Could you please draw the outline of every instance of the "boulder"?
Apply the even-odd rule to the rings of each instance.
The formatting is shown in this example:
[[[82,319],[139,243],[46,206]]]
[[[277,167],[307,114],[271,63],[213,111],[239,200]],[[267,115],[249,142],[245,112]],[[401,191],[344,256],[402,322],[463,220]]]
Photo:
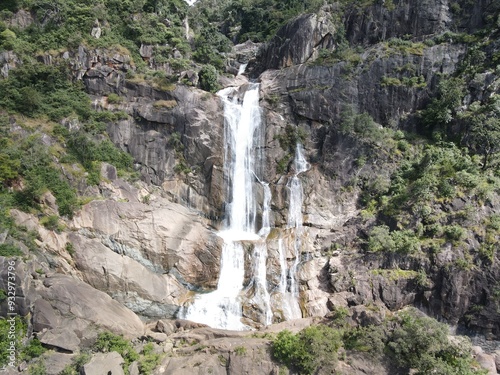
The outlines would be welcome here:
[[[156,325],[156,330],[159,332],[164,333],[167,335],[169,335],[175,332],[176,328],[170,321],[163,320],[159,320]]]
[[[63,351],[74,352],[78,351],[79,347],[80,341],[78,337],[75,332],[69,331],[63,328],[57,328],[42,333],[39,337],[41,343],[46,345],[52,347],[63,350]]]
[[[142,336],[144,330],[142,322],[133,312],[114,300],[106,294],[95,289],[85,283],[70,276],[55,274],[44,279],[44,286],[36,288],[39,296],[49,303],[54,311],[59,317],[59,325],[54,329],[62,329],[69,334],[73,331],[79,339],[84,341],[96,336],[92,331],[98,327],[112,332],[116,334],[121,334],[128,338],[132,338]],[[42,306],[47,305],[43,302]]]
[[[124,364],[124,360],[121,355],[116,352],[112,352],[110,353],[99,353],[93,356],[89,363],[83,366],[83,375],[124,375],[124,372],[122,366]]]
[[[46,375],[59,375],[63,371],[66,366],[71,365],[75,356],[74,354],[69,354],[54,352],[43,356],[43,360],[45,364],[46,371]]]

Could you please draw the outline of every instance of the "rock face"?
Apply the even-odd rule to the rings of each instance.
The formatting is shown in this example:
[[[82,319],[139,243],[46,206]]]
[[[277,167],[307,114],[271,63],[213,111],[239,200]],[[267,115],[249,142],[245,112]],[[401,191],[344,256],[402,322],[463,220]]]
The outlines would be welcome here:
[[[260,50],[256,57],[259,73],[268,69],[278,69],[311,61],[318,57],[320,48],[332,48],[334,45],[334,35],[336,31],[332,18],[332,13],[323,11],[317,14],[302,15],[284,26],[271,41]],[[253,69],[255,72],[255,65]]]
[[[35,301],[33,326],[39,329],[46,328],[51,332],[45,339],[48,344],[72,351],[78,340],[90,340],[96,333],[92,330],[99,326],[117,334],[121,334],[130,338],[142,335],[144,329],[143,324],[134,313],[104,293],[97,290],[85,283],[65,275],[55,274],[44,280],[43,285],[36,287],[36,292],[41,298],[40,302]],[[75,332],[74,336],[69,332]]]
[[[76,255],[75,259],[77,266],[83,270],[85,275],[97,285],[108,285],[109,291],[117,292],[122,289],[132,292],[137,288],[142,288],[152,296],[165,296],[165,291],[171,289],[173,294],[178,296],[180,286],[171,275],[180,276],[182,282],[190,284],[200,284],[212,287],[216,285],[218,272],[221,243],[219,238],[207,228],[208,222],[189,209],[162,199],[158,199],[150,204],[103,201],[95,201],[84,207],[80,215],[76,217],[73,223],[75,229],[84,234],[91,230],[93,239],[82,239],[77,235],[69,238],[75,245]],[[144,284],[144,272],[153,278],[149,286]],[[119,277],[130,289],[125,288],[125,284],[114,284],[113,277]],[[123,278],[119,276],[128,269],[129,276]],[[104,257],[97,262],[99,256]]]

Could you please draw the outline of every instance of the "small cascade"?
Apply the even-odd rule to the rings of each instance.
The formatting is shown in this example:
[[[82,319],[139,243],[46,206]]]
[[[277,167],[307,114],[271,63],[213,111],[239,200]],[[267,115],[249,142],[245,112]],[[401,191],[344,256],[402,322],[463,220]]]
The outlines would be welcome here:
[[[292,247],[294,259],[292,265],[288,271],[289,290],[283,296],[283,309],[286,319],[294,319],[302,317],[298,301],[299,295],[299,290],[297,280],[297,273],[301,258],[301,250],[303,231],[302,205],[303,203],[303,190],[301,181],[299,175],[309,169],[309,165],[304,157],[302,145],[297,144],[293,167],[294,171],[294,175],[289,181],[287,185],[290,192],[289,214],[288,215],[287,227],[293,231],[293,242]],[[283,250],[280,251],[280,259],[283,255],[281,254]]]
[[[237,75],[240,75],[244,73],[248,64],[249,63],[243,63],[245,64],[241,64],[239,67]]]
[[[255,262],[256,266],[254,272],[254,279],[256,292],[254,293],[259,296],[262,301],[265,313],[265,324],[268,325],[272,323],[272,312],[270,299],[270,295],[267,288],[267,268],[266,266],[268,255],[267,245],[265,241],[271,229],[270,224],[270,213],[271,191],[268,184],[261,182],[264,192],[264,198],[262,210],[262,227],[259,232],[259,236],[261,237],[262,241],[256,244],[254,252]]]

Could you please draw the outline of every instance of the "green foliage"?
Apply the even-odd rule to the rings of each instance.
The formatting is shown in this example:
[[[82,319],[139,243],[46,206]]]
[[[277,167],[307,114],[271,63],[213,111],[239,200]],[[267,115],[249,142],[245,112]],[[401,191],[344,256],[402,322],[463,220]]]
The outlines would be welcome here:
[[[12,31],[8,29],[6,29],[1,32],[0,33],[0,47],[4,48],[6,50],[11,50],[14,48],[15,44],[15,39],[17,38],[16,34]]]
[[[419,239],[416,236],[412,230],[396,230],[391,232],[387,226],[375,226],[370,233],[368,240],[368,250],[374,252],[384,251],[393,252],[408,253],[410,254],[419,251],[421,247]]]
[[[59,217],[56,215],[52,215],[48,216],[44,216],[44,217],[40,219],[40,223],[46,228],[50,230],[59,232],[63,229],[62,228],[59,222]]]
[[[29,375],[46,375],[46,367],[44,362],[43,361],[39,361],[37,362],[32,364],[28,367],[28,371]]]
[[[448,239],[452,241],[457,242],[461,241],[466,238],[466,233],[464,229],[457,225],[449,225],[451,226],[446,226],[444,229],[444,233],[447,238]]]
[[[34,338],[29,341],[27,345],[23,347],[20,353],[20,359],[28,361],[34,358],[36,358],[42,355],[46,350],[42,345],[40,341],[36,338]]]
[[[100,180],[100,162],[107,162],[112,164],[120,170],[131,171],[133,160],[131,155],[117,148],[111,141],[107,140],[96,141],[84,131],[80,131],[70,135],[68,142],[68,148],[70,152],[83,166],[89,173],[89,183],[94,184],[98,184]]]
[[[465,341],[453,343],[448,339],[448,330],[447,326],[423,315],[415,309],[409,309],[398,314],[397,319],[398,327],[393,331],[391,339],[387,346],[393,358],[400,367],[407,370],[416,369],[418,374],[468,374],[479,374],[483,372],[473,368],[470,352],[470,344]]]
[[[90,361],[91,357],[92,356],[88,353],[81,353],[72,359],[72,363],[64,368],[60,375],[77,375],[81,373],[83,369],[83,366]]]
[[[72,188],[68,182],[53,165],[51,158],[45,146],[40,143],[37,137],[31,137],[23,141],[19,148],[20,150],[25,149],[29,149],[30,153],[24,153],[20,155],[20,175],[25,179],[25,189],[14,194],[16,203],[22,209],[37,208],[39,199],[45,191],[50,190],[55,197],[59,210],[59,214],[71,217],[77,206],[77,198],[75,189]]]
[[[117,352],[124,358],[125,362],[125,366],[128,367],[134,361],[139,360],[139,355],[133,348],[130,342],[126,340],[122,337],[109,332],[103,332],[99,334],[96,342],[93,347],[95,351],[104,352]]]
[[[203,90],[211,92],[216,92],[220,87],[217,81],[218,77],[217,69],[212,65],[208,64],[203,66],[199,73],[200,86]]]
[[[12,244],[8,243],[3,243],[1,244],[0,245],[0,256],[7,257],[13,257],[20,256],[23,254],[20,249],[16,246]]]
[[[353,329],[348,330],[345,332],[343,337],[344,347],[349,350],[353,350],[363,352],[367,352],[374,356],[382,356],[388,337],[388,333],[383,325],[378,325],[374,326],[372,325],[365,327],[359,326]]]
[[[297,144],[301,144],[305,141],[306,135],[303,129],[299,127],[287,124],[283,133],[276,135],[274,139],[277,139],[279,143],[281,148],[292,155],[294,155],[296,150]]]
[[[246,347],[242,346],[237,346],[239,347],[236,347],[234,351],[235,351],[236,355],[237,355],[241,356],[246,354],[247,350]]]
[[[366,113],[358,114],[353,107],[347,106],[342,109],[340,124],[340,132],[347,135],[349,134],[354,135],[364,140],[377,143],[383,140],[386,136],[386,132],[380,125],[376,123],[370,115]]]
[[[114,93],[110,93],[108,96],[107,100],[109,104],[120,104],[123,100],[123,98],[118,95]]]
[[[440,81],[438,88],[438,96],[432,100],[428,106],[422,113],[422,119],[424,123],[430,131],[444,131],[447,124],[451,122],[456,114],[457,108],[461,105],[462,99],[465,95],[465,81],[461,78],[448,78]]]
[[[4,107],[32,117],[46,114],[50,120],[58,121],[74,114],[84,120],[89,119],[91,115],[90,99],[83,91],[81,86],[72,83],[69,79],[69,73],[66,66],[46,65],[29,61],[10,72],[7,80],[0,80],[0,102]]]
[[[286,330],[280,332],[272,343],[273,355],[275,358],[288,366],[296,367],[302,374],[314,374],[319,368],[324,371],[333,370],[337,361],[337,352],[341,345],[341,336],[340,332],[324,325],[307,327],[299,333],[295,335]]]
[[[461,115],[461,119],[468,123],[464,138],[467,145],[471,150],[483,156],[483,171],[491,166],[491,160],[500,153],[500,119],[497,117],[500,113],[498,105],[500,102],[500,97],[495,95],[490,99],[489,103],[482,105],[477,102],[472,103],[467,111]]]
[[[19,316],[15,316],[14,320],[15,322],[13,326],[11,325],[11,321],[4,318],[0,319],[0,367],[2,367],[8,363],[9,363],[9,350],[11,341],[15,342],[16,351],[22,350],[23,346],[22,341],[24,339],[26,332],[26,324]],[[14,329],[11,332],[11,327]]]
[[[210,25],[202,29],[195,39],[195,51],[193,54],[193,58],[200,63],[207,64],[214,66],[216,69],[221,70],[224,68],[224,60],[222,57],[222,53],[229,52],[231,48],[229,39],[220,33]]]
[[[211,14],[207,14],[210,21],[214,22],[223,23],[226,34],[231,39],[235,39],[238,44],[250,39],[255,42],[267,40],[274,35],[279,28],[289,20],[301,14],[313,12],[317,10],[323,3],[318,0],[314,0],[306,3],[296,0],[279,1],[277,0],[255,0],[251,1],[241,0],[222,2],[213,4],[215,8]],[[198,6],[207,6],[205,3]]]
[[[148,343],[143,347],[142,355],[138,361],[139,370],[140,374],[148,375],[153,373],[153,370],[160,364],[161,360],[161,355],[154,352],[154,347],[152,343]]]

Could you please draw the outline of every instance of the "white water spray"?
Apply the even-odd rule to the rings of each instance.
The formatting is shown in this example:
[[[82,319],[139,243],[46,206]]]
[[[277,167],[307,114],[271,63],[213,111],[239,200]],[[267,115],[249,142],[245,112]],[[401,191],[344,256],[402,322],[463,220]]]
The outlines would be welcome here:
[[[286,319],[296,319],[302,317],[298,299],[299,297],[299,290],[297,280],[297,273],[301,258],[301,241],[303,233],[303,220],[302,216],[303,190],[299,175],[309,169],[309,165],[305,159],[302,146],[297,144],[293,166],[294,170],[294,175],[290,180],[287,186],[290,192],[290,196],[289,211],[287,225],[289,229],[293,230],[294,237],[292,246],[294,259],[292,265],[288,271],[289,285],[289,291],[286,290],[282,291],[283,295],[283,311]],[[282,275],[280,281],[280,289],[282,288],[283,278],[283,265],[287,261],[284,259],[283,244],[281,239],[279,243],[280,263],[282,270]]]
[[[212,327],[225,329],[240,330],[247,328],[241,321],[242,313],[241,298],[240,293],[243,289],[244,275],[244,250],[242,241],[255,241],[261,239],[256,232],[256,214],[257,210],[254,191],[255,175],[254,169],[255,159],[254,133],[260,125],[259,90],[258,84],[249,84],[242,103],[238,103],[237,92],[234,88],[223,89],[219,93],[224,102],[225,128],[225,161],[224,170],[229,181],[228,192],[229,201],[226,207],[226,216],[225,229],[218,234],[224,239],[219,280],[216,291],[197,297],[192,305],[187,308],[182,315],[187,319],[208,324]],[[270,306],[265,277],[265,265],[267,258],[267,250],[265,243],[261,244],[257,243],[255,247],[256,263],[256,276],[255,280],[256,290]],[[234,99],[229,97],[234,94]]]

